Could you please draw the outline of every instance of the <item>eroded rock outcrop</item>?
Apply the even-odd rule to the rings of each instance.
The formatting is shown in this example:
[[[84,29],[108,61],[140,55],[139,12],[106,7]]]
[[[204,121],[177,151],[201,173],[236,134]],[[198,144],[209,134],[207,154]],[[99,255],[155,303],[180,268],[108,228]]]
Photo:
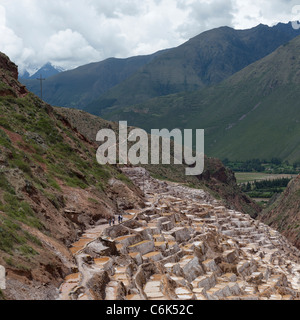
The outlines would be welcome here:
[[[10,60],[6,55],[0,52],[0,82],[1,80],[2,84],[0,87],[0,96],[8,96],[10,95],[16,97],[23,97],[27,95],[28,91],[25,86],[18,82],[18,67],[12,62]]]

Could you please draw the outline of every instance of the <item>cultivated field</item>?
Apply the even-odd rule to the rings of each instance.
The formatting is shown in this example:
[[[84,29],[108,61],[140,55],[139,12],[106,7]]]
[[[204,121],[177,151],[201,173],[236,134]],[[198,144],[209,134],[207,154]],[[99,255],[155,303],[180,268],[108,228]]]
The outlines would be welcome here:
[[[257,181],[268,180],[272,180],[284,178],[293,178],[297,176],[296,174],[268,174],[264,173],[248,172],[237,172],[239,173],[235,173],[238,185],[240,183],[244,183]]]

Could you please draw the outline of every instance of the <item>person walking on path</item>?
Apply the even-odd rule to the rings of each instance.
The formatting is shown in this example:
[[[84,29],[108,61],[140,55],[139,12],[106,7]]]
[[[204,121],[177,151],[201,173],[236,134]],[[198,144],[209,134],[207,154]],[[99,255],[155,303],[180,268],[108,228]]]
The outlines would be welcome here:
[[[111,226],[111,223],[112,221],[110,217],[108,221],[109,222],[109,226]]]
[[[113,225],[115,225],[115,217],[113,217],[112,220]]]

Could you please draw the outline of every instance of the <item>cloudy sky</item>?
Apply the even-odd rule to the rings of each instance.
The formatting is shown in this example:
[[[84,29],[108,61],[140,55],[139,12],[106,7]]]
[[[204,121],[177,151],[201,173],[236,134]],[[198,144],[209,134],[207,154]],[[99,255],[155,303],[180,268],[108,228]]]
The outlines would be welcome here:
[[[100,61],[110,57],[117,57],[122,58],[142,54],[149,54],[163,49],[177,46],[206,30],[226,25],[238,29],[247,29],[262,23],[272,26],[278,22],[287,22],[293,20],[300,20],[300,9],[293,12],[293,7],[300,4],[300,0],[168,0],[19,0],[0,0],[0,50],[8,55],[19,66],[21,74],[25,69],[31,71],[49,61],[56,65],[69,69],[95,61]]]

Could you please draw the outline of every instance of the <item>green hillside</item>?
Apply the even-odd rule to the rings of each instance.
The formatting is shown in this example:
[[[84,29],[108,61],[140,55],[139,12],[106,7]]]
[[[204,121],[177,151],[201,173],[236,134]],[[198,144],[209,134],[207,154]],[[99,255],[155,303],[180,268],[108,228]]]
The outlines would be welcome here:
[[[143,102],[155,97],[186,91],[191,91],[211,85],[217,84],[254,62],[259,60],[300,34],[299,31],[294,30],[290,24],[279,24],[271,28],[265,25],[260,25],[254,28],[246,30],[237,30],[227,27],[222,27],[205,32],[191,39],[187,42],[176,48],[169,50],[146,65],[130,77],[104,94],[97,100],[88,105],[84,110],[97,115],[101,109],[113,106],[126,106]]]
[[[273,200],[267,208],[263,210],[259,216],[259,220],[277,230],[287,237],[289,241],[299,248],[300,244],[300,225],[299,221],[300,217],[300,176],[298,176],[291,181],[286,189],[282,194],[277,196],[273,198]]]
[[[15,286],[23,289],[22,279],[26,284],[24,296],[30,287],[35,292],[46,283],[57,288],[64,278],[71,272],[72,258],[68,250],[69,245],[77,240],[80,232],[88,228],[100,219],[108,217],[118,210],[117,199],[119,195],[116,189],[113,195],[109,180],[114,179],[122,184],[122,192],[128,189],[127,199],[136,194],[133,201],[138,204],[140,193],[131,183],[125,184],[126,177],[114,166],[102,166],[97,163],[95,155],[95,146],[82,135],[72,129],[68,121],[50,106],[31,93],[17,81],[18,73],[16,65],[0,52],[0,264],[5,267],[10,279],[14,278],[16,282],[8,282],[9,289]],[[15,291],[6,291],[9,297],[15,297]],[[65,253],[64,257],[59,256],[58,251]],[[70,210],[75,216],[69,215]]]
[[[294,30],[290,24],[280,24],[273,27],[263,25],[247,30],[237,30],[227,27],[222,27],[205,32],[191,39],[178,47],[161,51],[151,55],[133,57],[125,59],[110,58],[100,62],[93,63],[49,77],[43,83],[43,100],[52,105],[82,109],[94,114],[99,114],[99,109],[115,105],[129,105],[143,102],[151,98],[186,91],[192,91],[210,85],[219,83],[243,68],[269,54],[279,47],[300,34],[300,30]],[[36,79],[30,80],[21,79],[20,81],[31,91],[40,96],[40,84]]]
[[[111,58],[100,62],[93,63],[79,67],[73,70],[62,72],[46,79],[43,83],[43,98],[47,103],[64,107],[82,108],[108,90],[126,79],[137,71],[141,67],[159,55],[161,51],[152,55],[140,56],[124,59]],[[40,83],[35,79],[31,80],[21,79],[19,80],[31,91],[40,97]]]
[[[189,93],[184,93],[152,99],[146,103],[124,108],[115,107],[104,110],[101,115],[105,118],[112,120],[128,120],[129,124],[142,127],[148,130],[156,128],[200,128],[206,130],[206,154],[223,159],[228,158],[232,160],[244,160],[256,158],[267,159],[274,157],[293,162],[299,161],[300,155],[300,108],[300,37],[297,37],[268,56],[240,71],[219,85]]]

